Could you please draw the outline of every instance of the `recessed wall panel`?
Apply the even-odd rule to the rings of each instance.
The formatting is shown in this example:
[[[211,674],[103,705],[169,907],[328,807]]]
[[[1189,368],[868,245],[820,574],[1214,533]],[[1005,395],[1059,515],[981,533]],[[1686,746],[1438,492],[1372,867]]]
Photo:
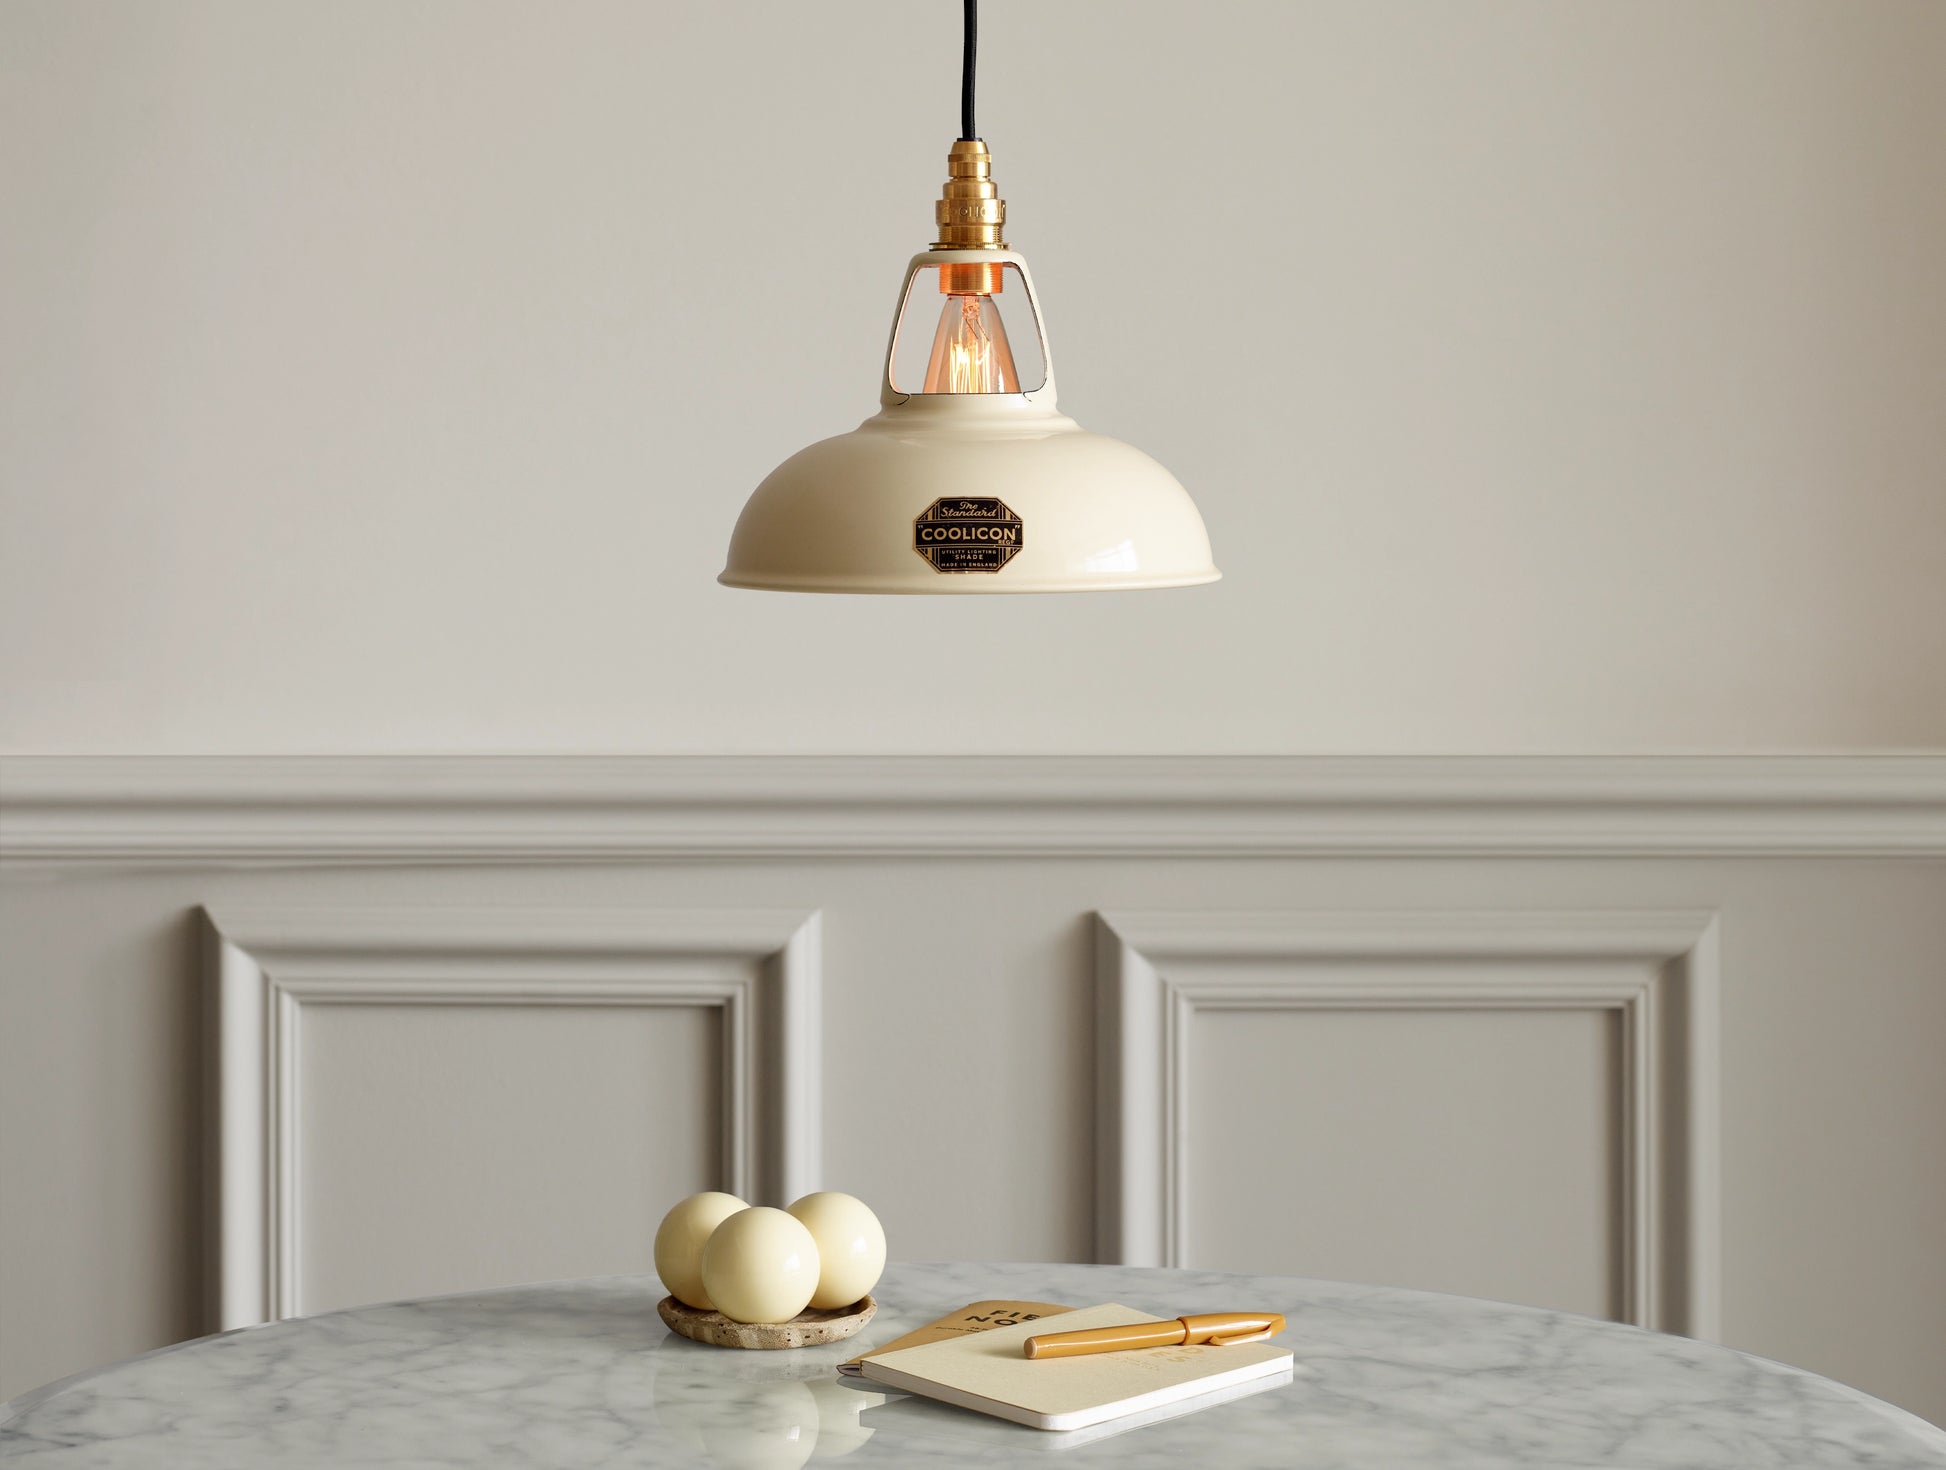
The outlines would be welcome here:
[[[1191,1030],[1186,1108],[1187,1258],[1192,1265],[1407,1285],[1554,1307],[1602,1317],[1620,1316],[1622,1139],[1619,1012],[1594,1009],[1390,1009],[1209,1010],[1197,1013]]]
[[[652,1270],[651,1243],[662,1210],[686,1194],[715,1186],[720,1175],[721,1011],[719,1007],[338,1004],[307,1006],[300,1041],[297,1196],[301,1302],[306,1311],[532,1280]]]

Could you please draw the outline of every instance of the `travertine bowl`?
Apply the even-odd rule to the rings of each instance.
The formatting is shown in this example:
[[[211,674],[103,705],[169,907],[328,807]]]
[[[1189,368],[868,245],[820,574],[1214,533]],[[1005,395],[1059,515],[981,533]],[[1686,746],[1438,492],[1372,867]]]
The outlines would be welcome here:
[[[873,1318],[878,1305],[870,1294],[845,1308],[829,1310],[808,1309],[791,1320],[778,1323],[741,1323],[718,1312],[697,1310],[669,1296],[658,1302],[658,1313],[671,1331],[706,1345],[750,1349],[788,1349],[830,1343],[851,1337]]]

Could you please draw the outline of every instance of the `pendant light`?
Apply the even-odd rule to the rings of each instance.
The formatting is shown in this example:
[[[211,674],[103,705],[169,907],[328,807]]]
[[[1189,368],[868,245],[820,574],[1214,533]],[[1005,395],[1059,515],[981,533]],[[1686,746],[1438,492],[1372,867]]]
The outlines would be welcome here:
[[[1217,580],[1205,527],[1190,497],[1168,471],[1133,446],[1085,431],[1057,410],[1054,371],[1027,262],[1002,240],[1006,210],[991,177],[991,158],[973,123],[978,0],[963,0],[965,28],[960,137],[948,153],[948,181],[936,206],[937,240],[908,264],[886,356],[878,413],[853,431],[803,448],[776,469],[753,492],[735,526],[721,583],[734,587],[806,592],[973,594],[1139,589],[1193,585]]]

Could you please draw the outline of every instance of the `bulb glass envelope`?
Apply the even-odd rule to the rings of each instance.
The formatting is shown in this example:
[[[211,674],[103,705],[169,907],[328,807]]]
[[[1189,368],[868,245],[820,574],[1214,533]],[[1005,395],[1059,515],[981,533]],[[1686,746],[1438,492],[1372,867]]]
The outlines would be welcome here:
[[[1036,392],[1045,386],[1046,369],[1039,328],[1019,266],[1007,261],[956,265],[935,263],[932,251],[910,276],[894,329],[888,365],[889,384],[897,395],[1004,391]]]
[[[736,587],[808,592],[966,595],[1159,588],[1216,581],[1206,530],[1190,497],[1167,470],[1131,445],[1087,432],[1057,409],[1053,363],[1027,263],[1013,251],[931,250],[914,257],[907,270],[882,376],[880,412],[850,432],[809,446],[777,467],[752,494],[736,525],[721,582]],[[1014,365],[1013,379],[996,375],[993,318]],[[999,391],[913,391],[931,381],[965,387],[999,382]]]

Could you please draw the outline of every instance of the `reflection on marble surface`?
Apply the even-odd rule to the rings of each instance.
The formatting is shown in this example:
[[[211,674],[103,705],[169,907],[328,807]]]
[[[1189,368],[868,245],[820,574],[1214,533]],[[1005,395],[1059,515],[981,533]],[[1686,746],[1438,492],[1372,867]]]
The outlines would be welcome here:
[[[652,1398],[659,1427],[695,1451],[691,1463],[721,1466],[729,1470],[797,1470],[808,1462],[848,1455],[871,1439],[874,1430],[860,1423],[861,1413],[886,1401],[883,1393],[857,1391],[839,1379],[835,1366],[858,1349],[844,1345],[815,1349],[752,1351],[713,1348],[671,1335],[654,1352]]]
[[[877,1292],[881,1313],[854,1341],[782,1353],[715,1349],[670,1336],[653,1309],[661,1292],[651,1277],[615,1278],[370,1308],[254,1328],[164,1351],[32,1394],[0,1411],[0,1458],[25,1470],[311,1467],[798,1467],[837,1459],[848,1466],[991,1465],[1055,1456],[1061,1465],[1280,1467],[1737,1467],[1946,1467],[1946,1432],[1837,1383],[1721,1348],[1532,1309],[1403,1291],[1288,1279],[1111,1267],[953,1265],[891,1267]],[[1164,1314],[1262,1305],[1286,1312],[1300,1371],[1292,1382],[1188,1416],[1095,1441],[1072,1440],[838,1379],[835,1366],[865,1344],[882,1344],[952,1308],[986,1297],[1125,1303]]]

